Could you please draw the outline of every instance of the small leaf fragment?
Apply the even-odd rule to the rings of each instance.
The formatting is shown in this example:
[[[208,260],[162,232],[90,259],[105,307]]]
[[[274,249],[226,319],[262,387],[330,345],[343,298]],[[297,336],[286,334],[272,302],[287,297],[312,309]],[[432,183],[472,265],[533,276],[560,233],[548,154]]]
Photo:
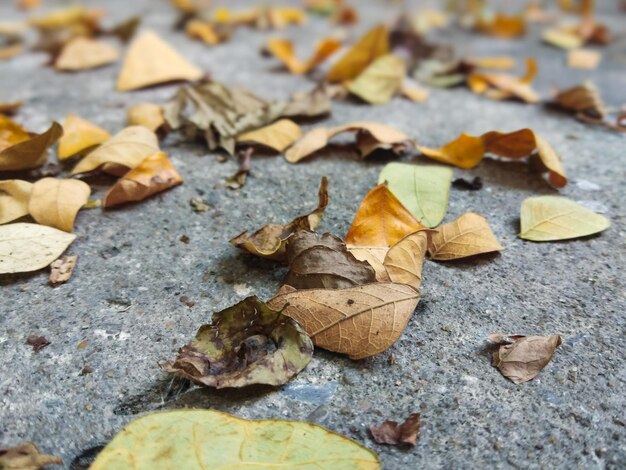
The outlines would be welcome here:
[[[338,61],[334,63],[327,75],[327,79],[332,82],[339,82],[356,78],[370,64],[379,57],[389,53],[389,33],[385,25],[378,25],[370,30],[353,45]]]
[[[62,127],[58,123],[53,122],[50,128],[42,134],[37,134],[27,140],[22,140],[7,147],[2,148],[4,135],[0,134],[0,171],[15,171],[36,168],[43,165],[47,160],[47,150],[59,140],[63,133]],[[8,118],[0,116],[0,133],[3,131],[2,126],[3,121]]]
[[[27,337],[26,344],[27,344],[33,347],[33,351],[36,353],[47,346],[51,344],[51,342],[47,340],[44,336],[30,335]],[[6,467],[0,467],[0,468],[4,469]],[[1,464],[1,459],[0,462]]]
[[[433,260],[453,260],[502,250],[502,247],[495,237],[485,218],[475,213],[467,212],[452,222],[444,224],[437,228],[433,235],[429,248],[429,254]]]
[[[30,442],[11,448],[0,448],[0,468],[4,470],[36,470],[41,469],[49,465],[63,465],[62,459],[56,456],[41,454],[36,446],[31,442]]]
[[[387,420],[378,426],[370,425],[369,429],[375,441],[380,444],[385,444],[401,446],[404,445],[415,446],[419,436],[420,424],[420,413],[411,413],[404,422],[400,424],[395,421]]]
[[[68,281],[71,277],[77,261],[78,255],[74,255],[72,256],[64,256],[54,261],[51,265],[51,272],[49,278],[50,285],[57,286]]]
[[[236,139],[237,143],[242,144],[256,144],[271,148],[278,152],[282,152],[296,141],[302,136],[301,128],[294,122],[288,119],[281,119],[267,126],[238,135]]]
[[[59,56],[54,64],[55,69],[61,71],[77,71],[86,70],[103,66],[115,62],[119,57],[119,53],[117,49],[105,42],[84,37],[78,36],[67,43],[63,48]]]
[[[0,224],[4,224],[27,215],[28,215],[28,205],[33,185],[29,182],[21,180],[4,180],[0,182]]]
[[[423,263],[428,247],[428,231],[418,231],[406,236],[390,248],[386,255],[383,263],[389,278],[392,282],[400,284],[406,284],[417,290],[421,284]]]
[[[83,205],[87,203],[91,190],[85,182],[74,179],[42,178],[33,184],[29,205],[29,214],[40,224],[52,227],[68,232],[72,231],[74,222],[78,212]]]
[[[58,154],[59,160],[64,160],[92,147],[101,144],[110,138],[110,134],[105,130],[85,120],[74,114],[69,114],[64,120],[62,125],[64,133],[59,142]]]

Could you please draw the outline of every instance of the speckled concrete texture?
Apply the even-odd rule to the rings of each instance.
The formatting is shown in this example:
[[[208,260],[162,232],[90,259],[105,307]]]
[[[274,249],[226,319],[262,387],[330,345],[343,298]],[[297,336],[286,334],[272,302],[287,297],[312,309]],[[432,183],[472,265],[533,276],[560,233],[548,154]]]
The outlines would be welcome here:
[[[227,241],[243,229],[255,229],[267,222],[285,222],[314,206],[320,177],[329,175],[331,203],[320,229],[344,236],[361,201],[387,160],[379,158],[359,162],[351,153],[334,149],[299,165],[290,165],[281,157],[254,157],[252,174],[243,190],[225,190],[223,180],[237,169],[236,161],[221,163],[205,147],[170,136],[162,144],[185,180],[184,184],[141,203],[112,211],[82,210],[75,225],[78,237],[67,253],[80,256],[72,281],[55,289],[47,284],[47,272],[0,278],[0,444],[5,447],[30,439],[46,452],[62,456],[68,468],[78,468],[129,421],[151,410],[185,407],[212,408],[251,418],[283,418],[314,421],[352,438],[378,452],[386,469],[445,468],[626,468],[625,367],[625,334],[624,230],[626,135],[583,124],[537,105],[489,101],[464,89],[435,90],[423,105],[397,99],[382,107],[337,102],[327,123],[333,125],[358,120],[378,121],[397,127],[427,146],[439,146],[459,134],[532,127],[559,151],[571,182],[560,194],[602,210],[613,226],[600,236],[559,243],[533,243],[517,239],[520,203],[528,196],[557,193],[525,164],[487,160],[471,172],[455,169],[455,177],[481,176],[485,184],[481,191],[452,190],[447,222],[469,209],[485,215],[505,249],[500,255],[454,263],[425,262],[421,301],[403,336],[387,353],[359,362],[319,350],[303,372],[285,387],[214,391],[193,388],[164,374],[156,364],[171,357],[212,314],[252,294],[268,299],[280,284],[285,268],[235,251]],[[0,65],[0,100],[21,99],[26,103],[18,118],[30,129],[41,130],[72,111],[114,133],[125,125],[125,108],[141,101],[162,102],[174,93],[175,85],[122,94],[113,91],[119,64],[78,74],[60,74],[45,66],[45,55],[29,52]],[[332,29],[324,19],[312,18],[306,26],[277,33],[240,29],[228,43],[210,49],[171,29],[175,17],[165,0],[97,2],[108,10],[110,24],[139,13],[145,28],[152,28],[216,80],[248,87],[269,99],[312,88],[309,80],[276,70],[276,63],[258,54],[263,41],[272,34],[294,38],[303,56],[314,41]],[[567,69],[564,52],[539,43],[537,26],[521,41],[503,41],[455,31],[432,35],[455,46],[460,55],[510,54],[536,57],[540,66],[536,87],[546,97],[553,85],[563,87],[593,79],[611,106],[626,103],[626,42],[622,39],[606,48],[601,68],[589,72]],[[515,386],[491,367],[483,339],[491,332],[563,335],[564,341],[551,362],[532,382]],[[367,425],[387,419],[402,419],[415,410],[422,413],[423,427],[417,447],[405,450],[375,444],[367,433]],[[396,3],[357,1],[363,19],[352,35],[394,15]],[[626,31],[626,16],[609,1],[601,3],[600,18],[616,31]],[[45,335],[52,344],[36,354],[24,342],[29,334]],[[194,213],[188,201],[198,195],[210,204],[208,212]],[[19,18],[11,0],[0,3],[0,18]],[[113,180],[97,178],[92,182],[99,196]],[[182,295],[196,302],[191,309],[179,300]],[[405,160],[426,163],[416,156]]]

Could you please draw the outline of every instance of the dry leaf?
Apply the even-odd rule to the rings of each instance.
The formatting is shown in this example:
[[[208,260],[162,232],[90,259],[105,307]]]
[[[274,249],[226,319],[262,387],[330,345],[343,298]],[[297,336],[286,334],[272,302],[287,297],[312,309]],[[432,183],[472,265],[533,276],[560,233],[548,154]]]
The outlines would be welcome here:
[[[179,10],[184,13],[190,14],[194,14],[206,10],[210,7],[211,0],[170,0],[170,4],[175,8]]]
[[[428,232],[424,231],[418,231],[404,237],[389,249],[383,263],[391,282],[401,284],[406,284],[418,290],[421,283],[423,262],[428,248]]]
[[[5,115],[7,116],[15,114],[18,110],[22,107],[23,103],[22,101],[13,101],[9,102],[0,102],[0,115]]]
[[[490,98],[498,100],[517,98],[527,103],[536,103],[540,101],[539,95],[531,88],[530,84],[533,80],[537,71],[537,65],[535,59],[529,58],[526,61],[527,70],[525,75],[520,78],[505,74],[496,74],[474,73],[470,74],[468,78],[468,85],[471,91],[478,94],[483,94]]]
[[[119,53],[116,48],[105,42],[83,37],[76,37],[66,44],[54,64],[55,69],[61,71],[77,71],[86,70],[103,66],[115,62],[119,57]]]
[[[89,185],[80,180],[70,179],[43,178],[33,184],[28,208],[31,215],[39,224],[50,226],[70,233],[73,228],[74,221],[80,208],[86,203],[91,192]]]
[[[10,147],[19,143],[24,142],[30,139],[30,135],[26,129],[8,117],[0,114],[0,152],[1,152]]]
[[[304,61],[299,60],[295,55],[293,43],[289,39],[275,38],[270,38],[265,47],[268,52],[285,65],[290,72],[298,75],[307,74],[312,71],[342,46],[338,40],[331,38],[324,39],[316,45],[315,49],[312,55],[308,60]]]
[[[352,359],[362,359],[382,352],[391,346],[402,334],[419,300],[419,295],[411,286],[391,283],[376,283],[342,289],[314,289],[293,291],[289,292],[285,289],[268,302],[269,306],[293,318],[301,324],[316,346],[332,351],[348,355]]]
[[[254,151],[253,147],[249,147],[239,152],[239,157],[240,161],[239,166],[237,172],[226,179],[226,186],[230,189],[238,189],[244,186],[251,169],[251,158]]]
[[[301,128],[294,122],[288,119],[282,119],[264,127],[238,135],[236,139],[238,144],[256,144],[271,148],[278,152],[282,152],[296,141],[302,136]]]
[[[185,24],[185,31],[188,36],[193,39],[199,39],[208,45],[213,46],[221,43],[229,39],[232,33],[232,29],[230,26],[218,25],[198,19],[192,19]]]
[[[363,200],[356,214],[345,240],[346,244],[360,246],[374,246],[391,247],[405,236],[418,230],[424,228],[391,192],[385,184],[380,184],[368,192]]]
[[[129,46],[117,83],[117,90],[122,91],[127,91],[168,82],[182,80],[194,81],[200,79],[204,75],[202,71],[189,63],[153,32],[145,31],[136,39]]]
[[[246,230],[229,241],[236,247],[247,251],[255,255],[265,258],[284,261],[286,258],[285,242],[299,230],[315,230],[319,224],[329,201],[328,196],[328,181],[326,177],[322,177],[318,195],[318,207],[313,211],[306,215],[300,216],[285,225],[271,224],[266,225],[251,235]]]
[[[421,153],[431,158],[440,162],[446,163],[466,169],[472,168],[479,164],[482,159],[485,152],[484,145],[482,138],[473,136],[464,133],[441,148],[430,148],[421,146],[417,146]]]
[[[305,289],[322,288],[331,289],[342,288],[376,282],[375,270],[366,262],[357,260],[347,249],[342,240],[329,233],[319,234],[311,231],[301,230],[293,235],[287,242],[287,259],[289,268],[284,283],[296,289]]]
[[[51,344],[44,336],[29,335],[25,343],[33,347],[33,351],[36,353],[47,346]],[[3,469],[7,467],[0,467]],[[1,464],[1,457],[0,462]]]
[[[348,90],[353,94],[371,104],[382,104],[386,103],[400,90],[406,74],[406,66],[404,61],[399,57],[393,54],[388,54],[379,57],[375,60],[348,86]]]
[[[57,286],[68,281],[71,277],[77,261],[78,255],[72,256],[64,256],[54,261],[51,265],[51,272],[49,278],[50,285]]]
[[[137,166],[133,168],[120,179],[116,183],[106,194],[103,200],[103,208],[109,208],[121,204],[134,201],[140,201],[154,194],[158,193],[182,183],[182,179],[164,152],[157,152],[148,156]]]
[[[437,228],[432,237],[429,248],[429,254],[433,260],[453,260],[481,254],[499,251],[503,249],[495,237],[485,218],[475,213],[467,212],[452,222],[444,224]]]
[[[136,125],[145,127],[153,132],[160,130],[165,123],[162,107],[158,105],[150,103],[140,103],[133,106],[128,109],[127,114],[128,126],[136,126]]]
[[[177,358],[162,365],[164,370],[190,380],[197,384],[215,388],[238,387],[255,384],[281,385],[287,382],[307,365],[313,355],[313,344],[297,322],[280,312],[272,309],[255,297],[250,297],[224,310],[213,314],[212,323],[201,326],[192,342],[180,349]]]
[[[571,68],[591,70],[597,68],[603,55],[598,51],[587,49],[573,49],[568,52],[567,59],[568,66]]]
[[[487,20],[483,19],[480,19],[475,26],[476,30],[484,34],[500,38],[510,39],[523,36],[526,32],[526,26],[524,18],[521,16],[510,16],[500,13],[496,13],[495,15]]]
[[[6,117],[0,114],[0,171],[12,171],[36,168],[43,165],[47,160],[47,150],[63,135],[63,129],[58,123],[54,122],[48,130],[41,134],[36,134],[27,140],[19,139],[18,143],[11,143],[15,137],[9,137],[9,146],[5,146],[7,143],[7,137],[5,133],[7,129],[5,121]],[[10,130],[12,135],[14,130]]]
[[[118,176],[122,176],[129,170],[135,167],[147,157],[159,151],[158,137],[153,132],[142,126],[130,126],[122,130],[91,152],[76,165],[70,175],[86,173],[99,170]]]
[[[370,246],[370,247],[350,245],[346,245],[348,251],[358,260],[365,261],[374,269],[376,276],[376,282],[390,282],[390,278],[384,265],[384,261],[389,248],[387,247],[378,247]]]
[[[0,182],[0,224],[4,224],[28,215],[28,204],[33,186],[30,182],[19,180],[4,180]]]
[[[412,81],[405,79],[400,89],[400,93],[405,97],[414,102],[419,103],[423,102],[429,97],[429,92]]]
[[[574,30],[559,28],[551,28],[543,32],[542,37],[543,41],[554,46],[564,49],[573,49],[581,47],[584,43],[583,38]]]
[[[521,229],[520,238],[535,241],[548,241],[561,240],[584,237],[606,230],[610,225],[609,220],[603,216],[596,213],[565,197],[553,196],[540,196],[525,199],[521,208]]]
[[[515,68],[516,64],[515,58],[508,56],[487,56],[483,57],[473,57],[464,59],[464,62],[468,65],[478,68],[500,69],[504,70],[507,69],[511,69]]]
[[[74,114],[69,114],[64,120],[62,125],[64,134],[59,141],[58,156],[60,161],[75,155],[83,151],[100,144],[110,138],[110,134],[105,130],[81,118]]]
[[[33,443],[29,442],[12,448],[4,448],[0,449],[0,468],[4,470],[36,470],[41,469],[49,465],[63,465],[62,459],[56,456],[41,454],[36,446]]]
[[[375,441],[380,444],[399,445],[407,445],[414,446],[419,436],[420,424],[420,413],[413,413],[401,424],[395,421],[387,420],[378,426],[370,425],[369,429]]]
[[[38,224],[22,223],[15,223],[0,226],[0,274],[36,271],[45,267],[60,256],[76,237],[76,235]]]
[[[565,110],[583,114],[593,119],[602,119],[606,113],[605,105],[602,100],[597,89],[593,83],[589,82],[584,83],[564,90],[559,90],[554,97],[556,103]]]
[[[562,340],[560,336],[512,336],[493,334],[487,339],[500,347],[492,353],[492,365],[500,370],[503,375],[517,384],[526,382],[536,377],[539,373],[550,361],[556,349],[560,345]]]

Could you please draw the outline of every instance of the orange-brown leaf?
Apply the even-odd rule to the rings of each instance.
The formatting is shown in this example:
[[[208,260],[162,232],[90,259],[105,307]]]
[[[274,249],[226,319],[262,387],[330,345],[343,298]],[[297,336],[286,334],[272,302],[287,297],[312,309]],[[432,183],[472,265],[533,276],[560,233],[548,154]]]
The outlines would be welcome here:
[[[285,65],[290,72],[294,74],[300,75],[309,73],[322,63],[342,46],[338,40],[331,38],[324,39],[316,45],[315,49],[311,57],[305,61],[298,59],[295,54],[293,43],[289,39],[275,38],[270,38],[267,43],[266,48],[268,52]]]

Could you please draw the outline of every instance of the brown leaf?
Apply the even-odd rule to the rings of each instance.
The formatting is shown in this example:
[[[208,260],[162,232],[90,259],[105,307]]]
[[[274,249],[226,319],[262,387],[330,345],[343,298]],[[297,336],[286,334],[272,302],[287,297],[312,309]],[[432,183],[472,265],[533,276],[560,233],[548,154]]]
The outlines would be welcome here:
[[[50,285],[57,286],[68,281],[71,277],[77,261],[78,255],[74,255],[72,256],[64,256],[56,260],[50,265],[51,271],[49,278]]]
[[[556,103],[565,110],[584,114],[596,119],[603,119],[606,113],[605,105],[601,98],[598,90],[594,84],[590,82],[584,82],[586,83],[562,90],[558,90],[554,97]]]
[[[147,128],[153,132],[159,131],[165,123],[162,109],[159,105],[151,103],[140,103],[128,109],[127,114],[128,125],[131,126],[139,125]]]
[[[406,284],[418,290],[421,283],[423,262],[428,248],[429,231],[418,231],[404,237],[389,249],[384,260],[384,265],[391,281],[395,283]]]
[[[72,113],[65,118],[62,125],[64,133],[59,142],[58,155],[60,161],[68,158],[102,143],[110,138],[110,134],[105,130],[87,121]]]
[[[256,144],[274,149],[278,152],[282,152],[296,141],[302,136],[301,128],[294,122],[288,119],[282,119],[267,126],[238,135],[236,139],[238,144]]]
[[[562,340],[560,336],[509,336],[497,334],[493,334],[487,339],[500,347],[492,353],[492,365],[500,370],[503,375],[517,384],[529,381],[536,377],[539,373],[550,361],[556,349],[560,345]]]
[[[420,413],[413,413],[401,424],[395,421],[387,420],[378,426],[370,425],[369,429],[375,441],[380,444],[399,445],[407,445],[414,446],[419,436],[420,426]]]
[[[387,247],[364,246],[346,245],[348,251],[358,260],[367,262],[374,270],[376,275],[376,282],[390,282],[390,278],[384,265],[384,261],[389,248]]]
[[[281,311],[300,323],[316,345],[328,350],[349,355],[350,359],[362,359],[379,353],[390,347],[402,334],[419,300],[419,295],[411,286],[391,283],[377,283],[342,289],[313,289],[279,293],[267,303],[272,308]]]
[[[33,443],[29,442],[12,448],[0,448],[0,468],[8,470],[37,470],[43,468],[48,465],[63,465],[62,459],[58,457],[49,455],[41,454],[37,448]]]
[[[293,235],[287,242],[287,258],[289,269],[284,283],[297,289],[325,288],[329,289],[342,288],[370,283],[376,281],[375,271],[367,262],[358,260],[349,252],[341,239],[329,233],[319,234],[311,231],[301,230]]]
[[[526,62],[527,70],[526,74],[520,78],[505,74],[496,74],[474,73],[470,74],[468,78],[468,84],[471,91],[477,94],[483,94],[491,99],[501,100],[513,98],[517,98],[527,103],[536,103],[540,101],[539,95],[531,88],[530,84],[533,80],[537,71],[537,65],[534,59],[528,58]]]
[[[485,152],[484,145],[482,138],[473,136],[464,133],[441,148],[431,148],[420,146],[416,146],[423,154],[435,160],[446,163],[466,169],[472,168],[479,164],[482,159]]]
[[[7,116],[15,114],[18,110],[22,107],[23,103],[22,101],[12,101],[8,102],[0,102],[0,114],[2,114]]]
[[[25,343],[33,347],[33,352],[38,352],[45,347],[51,344],[44,336],[29,335]],[[0,467],[4,469],[6,467]]]
[[[4,180],[0,182],[0,224],[4,224],[27,215],[28,215],[28,204],[33,186],[30,182],[19,180]]]
[[[337,40],[332,38],[326,38],[319,42],[316,46],[312,56],[308,60],[304,61],[299,60],[295,55],[294,47],[291,40],[279,38],[270,38],[265,47],[268,52],[282,63],[292,73],[298,75],[307,74],[312,71],[341,47],[341,43]]]
[[[90,187],[83,181],[72,179],[43,178],[33,184],[29,205],[29,214],[40,224],[50,226],[68,232],[72,231],[75,219],[79,210],[87,201],[91,192]]]
[[[55,69],[61,71],[77,71],[86,70],[103,66],[115,62],[119,57],[119,53],[117,49],[105,42],[79,36],[73,39],[66,44],[54,64]]]
[[[5,146],[7,142],[6,130],[5,123],[6,117],[0,115],[0,171],[9,171],[29,169],[41,166],[47,161],[47,150],[63,135],[63,129],[58,123],[54,122],[48,130],[41,134],[36,134],[27,140],[20,138],[18,142],[13,141],[14,137],[9,137],[9,145]],[[14,129],[9,132],[13,133]]]

